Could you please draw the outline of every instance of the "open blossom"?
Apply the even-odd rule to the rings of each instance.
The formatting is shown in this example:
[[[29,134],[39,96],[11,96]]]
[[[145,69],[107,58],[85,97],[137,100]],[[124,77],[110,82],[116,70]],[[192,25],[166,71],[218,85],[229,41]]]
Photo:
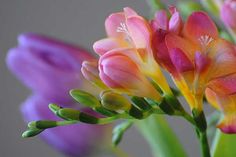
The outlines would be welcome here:
[[[225,0],[220,10],[220,13],[221,19],[224,23],[227,26],[233,30],[236,31],[236,0]]]
[[[233,45],[227,41],[222,39],[218,36],[218,32],[216,26],[207,14],[203,12],[193,12],[188,18],[180,34],[172,33],[168,33],[165,37],[165,42],[168,52],[167,59],[162,63],[169,64],[173,64],[172,69],[166,68],[172,75],[176,84],[183,94],[190,105],[191,109],[195,109],[202,110],[202,101],[198,101],[203,99],[204,91],[210,81],[217,78],[222,77],[235,72],[235,68],[231,68],[236,66],[236,59],[235,50]]]
[[[129,59],[133,60],[132,62],[138,67],[141,73],[158,84],[165,93],[171,93],[168,85],[161,71],[159,66],[156,62],[154,58],[152,49],[151,45],[152,31],[150,26],[147,20],[140,16],[133,10],[130,8],[124,8],[123,12],[114,13],[109,16],[105,21],[105,25],[108,38],[103,39],[98,41],[94,43],[93,47],[96,53],[98,53],[100,56],[117,50],[124,54],[128,52]],[[102,68],[100,68],[100,77],[103,73]],[[102,80],[107,82],[103,76]],[[117,67],[123,65],[116,65]],[[99,63],[103,63],[100,60]],[[116,64],[122,64],[121,62]],[[98,65],[101,67],[103,65]],[[113,72],[109,72],[110,74]]]
[[[222,121],[218,124],[218,128],[220,128],[223,132],[228,133],[236,133],[236,85],[236,73],[232,73],[222,77],[221,77],[214,79],[209,82],[208,87],[206,90],[206,97],[210,104],[211,104],[217,109],[223,112],[224,116]]]
[[[11,49],[8,54],[7,61],[8,66],[12,73],[28,87],[32,90],[34,96],[30,96],[22,105],[21,110],[24,118],[26,122],[44,119],[55,120],[56,115],[52,114],[48,107],[48,103],[55,103],[64,107],[71,107],[77,109],[79,107],[69,95],[69,90],[77,88],[98,93],[83,77],[80,71],[82,62],[84,60],[95,60],[87,51],[82,50],[82,49],[48,37],[31,33],[19,35],[19,43],[18,47]],[[102,126],[96,126],[81,124],[76,125],[53,128],[42,133],[43,140],[50,144],[51,146],[70,156],[86,156],[97,149],[96,141],[105,142],[101,140],[105,137],[105,131],[110,127],[106,125]]]

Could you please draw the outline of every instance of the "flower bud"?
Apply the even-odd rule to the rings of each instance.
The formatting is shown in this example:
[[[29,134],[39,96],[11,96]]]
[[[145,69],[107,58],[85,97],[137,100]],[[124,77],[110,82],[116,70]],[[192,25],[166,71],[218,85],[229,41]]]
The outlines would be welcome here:
[[[133,95],[142,97],[146,97],[154,99],[158,101],[160,101],[161,97],[160,95],[146,78],[142,72],[141,74],[141,72],[138,65],[129,57],[124,55],[126,53],[133,53],[131,49],[117,49],[113,51],[111,51],[102,56],[99,61],[99,70],[100,74],[99,74],[101,79],[107,86],[120,92],[124,92],[130,95]]]
[[[114,111],[125,110],[125,111],[130,109],[131,105],[129,101],[126,98],[119,94],[111,91],[105,91],[105,92],[101,94],[101,102],[104,107],[110,110]]]
[[[83,75],[85,78],[86,79],[89,81],[102,88],[105,89],[106,87],[99,77],[98,64],[96,60],[92,61],[84,61],[82,64],[82,66],[81,71]]]
[[[84,91],[78,90],[71,90],[70,93],[71,96],[77,101],[83,105],[87,106],[88,107],[96,107],[100,106],[100,102],[98,101],[96,97],[89,93]]]

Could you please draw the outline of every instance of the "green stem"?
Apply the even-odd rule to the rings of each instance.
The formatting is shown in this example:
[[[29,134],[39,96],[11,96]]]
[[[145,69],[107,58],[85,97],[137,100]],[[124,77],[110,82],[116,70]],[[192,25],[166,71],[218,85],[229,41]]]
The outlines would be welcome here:
[[[145,119],[137,122],[137,127],[149,143],[152,149],[153,155],[155,157],[177,157],[175,156],[181,157],[185,157],[187,156],[181,144],[173,131],[166,120],[162,115],[153,115]]]
[[[206,132],[199,132],[199,140],[201,145],[202,157],[211,157],[210,153],[210,149],[209,146]]]

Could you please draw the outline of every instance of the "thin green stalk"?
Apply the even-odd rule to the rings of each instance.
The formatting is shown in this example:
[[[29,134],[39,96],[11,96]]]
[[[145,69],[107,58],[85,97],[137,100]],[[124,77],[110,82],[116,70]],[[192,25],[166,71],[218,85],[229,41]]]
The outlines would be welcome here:
[[[210,152],[210,150],[207,137],[207,133],[205,132],[200,132],[199,135],[199,140],[201,145],[202,157],[211,157]]]

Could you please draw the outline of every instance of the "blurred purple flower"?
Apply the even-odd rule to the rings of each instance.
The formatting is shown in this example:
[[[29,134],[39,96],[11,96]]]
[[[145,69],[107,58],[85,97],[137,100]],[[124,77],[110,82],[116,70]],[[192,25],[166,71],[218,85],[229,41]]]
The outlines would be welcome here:
[[[32,90],[34,96],[30,96],[23,104],[21,110],[26,122],[42,119],[57,120],[56,116],[52,114],[48,107],[48,103],[56,103],[61,106],[65,106],[69,107],[78,108],[79,106],[75,104],[71,97],[69,95],[69,90],[78,88],[90,91],[97,91],[83,77],[80,69],[84,60],[94,60],[94,58],[86,51],[78,47],[44,36],[31,33],[19,35],[18,40],[19,44],[17,47],[10,50],[7,57],[7,64],[12,73],[28,87]],[[77,125],[66,126],[49,129],[42,133],[41,137],[49,144],[69,156],[78,157],[83,157],[87,156],[98,149],[103,144],[104,140],[106,132],[110,127],[108,125],[102,126],[82,124],[75,124]]]
[[[44,132],[40,134],[43,139],[50,145],[64,153],[69,156],[76,157],[86,157],[100,150],[105,146],[100,142],[104,140],[107,129],[108,128],[96,125],[92,125],[80,123],[80,124],[71,125],[53,128],[45,130]],[[47,119],[54,120],[60,120],[53,115],[47,107],[51,100],[46,100],[41,97],[37,95],[31,95],[22,105],[21,110],[26,121],[29,122],[35,120]]]
[[[26,33],[28,34],[23,34],[18,37],[18,41],[19,43],[18,47],[11,49],[8,54],[7,59],[7,64],[10,69],[25,85],[31,89],[36,93],[48,98],[52,101],[61,101],[66,102],[71,101],[68,91],[73,88],[78,88],[82,89],[87,88],[88,82],[82,76],[80,71],[82,64],[83,60],[91,60],[95,58],[84,50],[78,47],[50,38],[44,36],[31,33]]]

